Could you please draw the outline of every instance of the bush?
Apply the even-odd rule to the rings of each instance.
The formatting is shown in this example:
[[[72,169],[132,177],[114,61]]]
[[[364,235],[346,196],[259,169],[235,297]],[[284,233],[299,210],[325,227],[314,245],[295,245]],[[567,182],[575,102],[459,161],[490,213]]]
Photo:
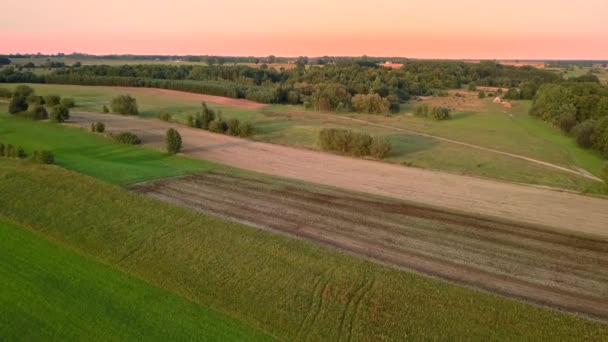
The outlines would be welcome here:
[[[0,157],[5,157],[5,153],[6,153],[5,149],[5,145],[2,143],[0,143]]]
[[[53,122],[60,123],[65,121],[69,119],[69,109],[60,105],[56,105],[51,109],[50,120]]]
[[[25,97],[24,97],[20,95],[15,95],[17,96],[13,96],[9,104],[8,109],[9,113],[14,114],[26,111],[28,108],[28,104]]]
[[[227,131],[228,127],[227,123],[226,123],[221,117],[216,119],[209,123],[209,131],[211,131],[217,133],[224,133]]]
[[[594,127],[596,123],[592,120],[587,120],[574,127],[573,131],[576,137],[577,144],[584,148],[588,148],[592,147],[594,142],[593,140],[595,131]]]
[[[45,150],[41,150],[43,151],[34,151],[32,158],[33,161],[43,164],[53,164],[55,160],[52,152]]]
[[[31,114],[31,118],[34,120],[41,120],[48,119],[48,113],[45,107],[41,105],[37,105],[32,111]]]
[[[389,111],[389,101],[378,94],[374,93],[375,94],[358,94],[352,97],[352,106],[354,111],[359,112],[371,114],[387,114]]]
[[[5,156],[11,158],[17,157],[16,156],[16,151],[15,147],[11,144],[7,144]]]
[[[113,112],[125,115],[139,115],[136,99],[128,95],[120,95],[112,100],[111,104],[111,108]]]
[[[433,107],[432,111],[431,112],[431,117],[436,120],[446,120],[451,118],[450,111],[448,108],[444,107]]]
[[[472,82],[468,84],[468,90],[471,91],[476,91],[477,89],[477,87],[475,83],[473,82]]]
[[[241,122],[240,126],[239,127],[239,136],[242,137],[248,137],[252,135],[253,133],[253,125],[249,122]]]
[[[478,96],[479,99],[483,99],[486,98],[486,93],[483,91],[479,91]]]
[[[570,133],[575,126],[577,125],[576,116],[573,114],[567,113],[565,113],[561,115],[560,116],[557,123],[561,130],[566,133]]]
[[[378,159],[382,159],[386,157],[390,152],[392,150],[392,146],[387,142],[383,139],[376,137],[377,138],[373,138],[373,140],[370,146],[370,155]]]
[[[105,105],[103,105],[102,110],[103,113],[109,113],[109,108]]]
[[[11,98],[12,96],[12,95],[11,91],[5,88],[0,88],[0,98]]]
[[[350,137],[350,141],[348,143],[348,152],[355,156],[366,156],[370,154],[370,146],[372,143],[372,138],[370,135],[362,133],[351,133]]]
[[[56,106],[60,104],[61,99],[59,95],[47,95],[44,99],[45,104],[48,106],[52,107]]]
[[[171,114],[170,114],[166,112],[161,112],[159,115],[159,119],[163,121],[170,122],[172,118]]]
[[[13,97],[18,97],[20,96],[26,98],[31,95],[34,94],[34,89],[28,86],[24,85],[20,85],[16,87],[13,92]]]
[[[27,155],[24,150],[23,147],[19,146],[16,150],[16,157],[20,159],[23,159],[27,157]]]
[[[73,98],[65,98],[61,99],[60,103],[63,107],[68,108],[73,108],[76,106]]]
[[[209,125],[216,117],[215,112],[209,108],[208,107],[205,102],[202,102],[202,113],[198,116],[199,124],[199,128],[208,129],[209,129]]]
[[[236,119],[232,118],[234,119],[229,119],[227,122],[227,128],[226,133],[230,135],[237,136],[241,135],[240,134],[240,121],[237,119]]]
[[[129,132],[124,132],[113,136],[114,140],[120,143],[131,145],[137,145],[141,144],[141,141],[139,137],[133,133]]]
[[[430,110],[428,105],[424,104],[416,107],[415,107],[414,111],[414,115],[418,117],[428,117]]]
[[[26,102],[27,100],[28,104],[37,105],[44,105],[45,103],[45,101],[43,97],[42,96],[38,96],[34,94],[30,94],[26,99]]]
[[[182,140],[181,136],[178,131],[172,128],[171,128],[167,130],[166,135],[166,142],[167,152],[171,154],[175,154],[179,152],[181,150],[182,144]]]
[[[91,131],[94,132],[101,133],[105,132],[105,124],[102,122],[96,122],[98,123],[93,123],[91,126]]]

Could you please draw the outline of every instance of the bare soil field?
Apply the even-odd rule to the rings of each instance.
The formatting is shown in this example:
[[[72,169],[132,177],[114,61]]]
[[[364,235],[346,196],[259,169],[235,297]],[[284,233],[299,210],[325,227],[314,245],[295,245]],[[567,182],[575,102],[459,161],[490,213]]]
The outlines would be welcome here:
[[[396,198],[432,206],[497,217],[545,226],[575,234],[589,234],[608,239],[608,200],[578,194],[433,171],[388,164],[370,160],[357,159],[325,153],[251,141],[168,123],[157,120],[148,120],[134,117],[95,113],[72,113],[71,121],[87,129],[92,122],[103,121],[109,132],[131,131],[139,135],[144,144],[163,148],[165,132],[170,126],[178,129],[184,141],[183,154],[249,170],[321,184]]]
[[[528,225],[428,208],[395,200],[324,187],[312,186],[273,177],[218,171],[211,171],[202,174],[137,184],[132,189],[167,202],[218,215],[251,225],[280,232],[333,247],[383,263],[540,304],[608,321],[608,242],[571,236],[541,229]]]

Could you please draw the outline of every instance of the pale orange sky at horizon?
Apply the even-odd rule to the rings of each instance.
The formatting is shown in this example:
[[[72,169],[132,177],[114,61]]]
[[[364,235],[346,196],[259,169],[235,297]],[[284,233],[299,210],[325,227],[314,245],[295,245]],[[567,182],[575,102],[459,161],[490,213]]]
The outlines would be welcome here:
[[[391,0],[379,1],[330,1],[310,0],[304,3],[270,0],[256,3],[240,0],[207,3],[203,1],[186,0],[160,3],[139,0],[94,2],[63,0],[45,1],[35,0],[24,3],[15,1],[3,5],[5,13],[25,13],[21,15],[5,16],[0,23],[0,53],[64,53],[79,52],[95,54],[145,54],[198,55],[287,56],[360,55],[423,58],[511,59],[608,59],[608,26],[603,22],[608,12],[608,0],[579,0],[575,5],[569,0],[521,0],[480,2],[471,0],[450,1],[428,0],[423,3]]]

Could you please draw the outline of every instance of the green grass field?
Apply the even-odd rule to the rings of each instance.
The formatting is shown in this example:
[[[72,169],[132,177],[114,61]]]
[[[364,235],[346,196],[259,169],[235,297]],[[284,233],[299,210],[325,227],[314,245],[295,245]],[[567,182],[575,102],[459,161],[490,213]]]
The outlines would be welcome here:
[[[272,340],[268,336],[224,315],[199,304],[192,303],[168,291],[159,288],[44,239],[22,227],[18,227],[5,221],[0,216],[0,297],[0,339],[17,341],[116,340],[177,341],[194,340],[217,341]]]
[[[510,157],[421,136],[329,117],[323,113],[307,111],[297,106],[273,105],[257,110],[210,104],[212,108],[221,110],[224,118],[237,118],[255,123],[254,140],[315,149],[318,133],[322,128],[333,127],[365,131],[373,135],[384,137],[392,143],[393,149],[386,161],[394,163],[493,179],[555,187],[594,193],[603,192],[603,186],[599,183],[568,173]],[[605,162],[597,153],[579,148],[571,138],[563,135],[556,129],[527,115],[530,103],[523,101],[518,103],[509,111],[491,104],[491,99],[487,99],[485,104],[476,111],[454,111],[454,119],[442,122],[418,118],[408,115],[412,108],[405,105],[402,114],[390,116],[351,114],[347,116],[400,128],[404,128],[530,157],[570,168],[581,168],[599,176]],[[155,117],[161,112],[171,113],[176,121],[184,122],[187,114],[200,111],[200,101],[166,94],[156,94],[147,89],[133,89],[144,117]],[[113,97],[125,91],[119,88],[60,85],[32,85],[39,94],[58,94],[74,97],[79,106],[76,110],[99,111],[103,104],[108,104]]]
[[[502,298],[371,263],[319,246],[233,223],[166,204],[100,181],[52,166],[43,166],[0,158],[0,215],[45,237],[196,303],[224,313],[249,325],[286,340],[304,339],[321,340],[353,339],[358,340],[450,339],[488,340],[511,339],[546,340],[602,340],[608,333],[608,326],[561,313]]]
[[[182,175],[187,173],[209,169],[216,166],[212,163],[196,159],[168,155],[162,152],[115,143],[107,138],[83,130],[45,122],[35,122],[9,116],[0,105],[0,143],[24,146],[25,151],[31,153],[35,150],[51,150],[55,155],[57,164],[73,170],[119,184],[125,184],[147,180]]]

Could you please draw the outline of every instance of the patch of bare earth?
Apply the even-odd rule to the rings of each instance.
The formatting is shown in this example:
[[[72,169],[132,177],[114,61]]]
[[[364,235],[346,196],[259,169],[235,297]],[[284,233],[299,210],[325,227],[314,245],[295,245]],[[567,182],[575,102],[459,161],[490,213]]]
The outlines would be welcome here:
[[[211,172],[202,174],[133,185],[135,190],[164,201],[284,233],[327,245],[383,263],[528,301],[590,316],[608,321],[608,242],[571,236],[541,229],[528,225],[451,212],[329,188],[306,187],[292,181],[255,176],[236,176],[220,172]]]
[[[131,131],[141,136],[143,144],[164,148],[164,136],[169,126],[178,129],[184,141],[183,154],[249,170],[357,191],[372,193],[429,205],[546,226],[576,234],[589,234],[608,239],[608,200],[570,193],[433,171],[335,155],[331,154],[246,140],[165,122],[134,117],[95,113],[76,113],[72,115],[71,121],[87,129],[92,122],[103,121],[109,132]]]

